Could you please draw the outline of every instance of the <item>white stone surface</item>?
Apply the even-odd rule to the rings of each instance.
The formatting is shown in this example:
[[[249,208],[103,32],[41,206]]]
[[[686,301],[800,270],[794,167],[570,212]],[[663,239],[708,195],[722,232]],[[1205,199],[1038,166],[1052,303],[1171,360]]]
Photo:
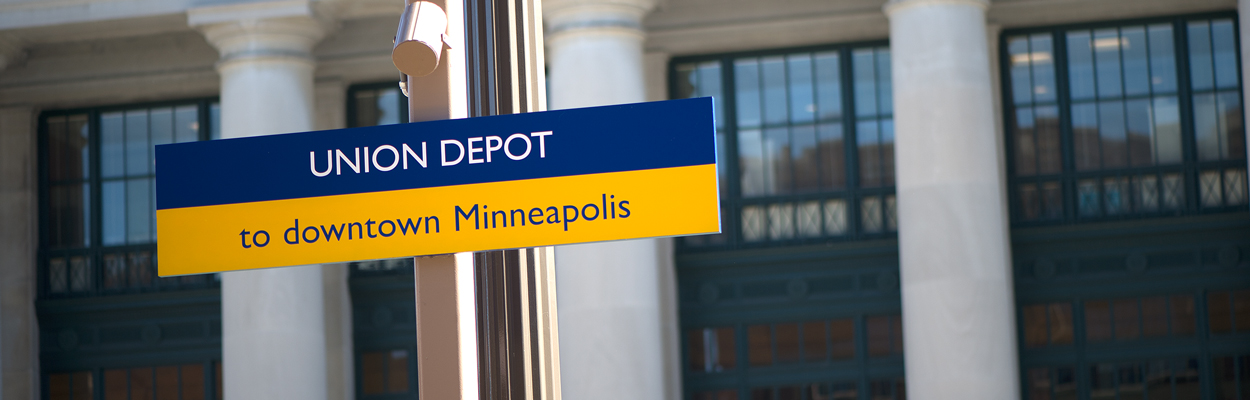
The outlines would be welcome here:
[[[893,89],[895,106],[897,186],[905,358],[908,399],[1014,399],[1020,396],[1009,241],[996,129],[985,15],[986,0],[893,0],[885,9],[890,19]]]
[[[34,305],[37,292],[35,275],[37,235],[35,128],[35,111],[30,107],[0,108],[0,399],[39,399],[38,325]]]
[[[322,269],[319,265],[224,273],[222,277],[223,380],[225,397],[229,399],[327,399],[327,344]],[[314,124],[312,47],[324,34],[322,24],[306,16],[291,16],[273,19],[250,19],[243,15],[235,15],[236,21],[200,26],[206,37],[221,53],[218,69],[221,76],[221,122],[223,139],[313,130]]]
[[[662,309],[660,257],[672,258],[671,252],[661,255],[661,248],[655,239],[625,241],[556,247],[556,260],[562,384],[563,397],[571,399],[661,399],[676,391],[666,389],[680,379],[666,376],[680,373],[670,370],[665,357],[665,314]],[[655,3],[648,1],[567,0],[544,2],[550,101],[552,109],[560,109],[646,101],[642,43],[641,18]]]

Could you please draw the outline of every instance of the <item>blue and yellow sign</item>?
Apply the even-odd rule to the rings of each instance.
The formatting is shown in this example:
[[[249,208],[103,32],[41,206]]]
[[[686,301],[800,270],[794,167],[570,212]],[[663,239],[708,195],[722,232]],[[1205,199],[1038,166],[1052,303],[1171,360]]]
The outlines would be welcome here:
[[[289,134],[156,146],[156,173],[159,276],[167,276],[411,256],[719,232],[719,206],[712,99],[704,98],[557,111]]]

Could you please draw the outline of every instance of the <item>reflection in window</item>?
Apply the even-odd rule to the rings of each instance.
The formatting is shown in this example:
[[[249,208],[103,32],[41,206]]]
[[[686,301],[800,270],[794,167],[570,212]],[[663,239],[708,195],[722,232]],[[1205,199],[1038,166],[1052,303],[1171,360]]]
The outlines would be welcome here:
[[[410,388],[410,359],[408,350],[398,349],[383,351],[365,352],[360,355],[360,376],[362,381],[360,387],[364,395],[375,395],[399,393],[408,393]]]
[[[41,292],[46,297],[114,292],[118,293],[188,287],[201,287],[215,282],[208,276],[157,278],[155,271],[156,210],[155,180],[155,145],[207,140],[219,135],[219,107],[214,103],[200,101],[169,105],[44,113],[39,122],[45,145],[41,154],[45,192],[41,211],[48,222],[41,242],[47,254],[41,273],[45,282]]]
[[[1201,382],[1197,359],[1181,359],[1179,360],[1153,360],[1142,362],[1118,363],[1100,363],[1090,367],[1087,375],[1090,383],[1089,399],[1123,399],[1127,398],[1172,399],[1201,399]],[[1045,397],[1033,397],[1031,400]]]
[[[1004,46],[1010,58],[1006,67],[1010,80],[1009,129],[1013,201],[1017,221],[1053,221],[1068,218],[1096,218],[1181,212],[1194,203],[1207,210],[1246,206],[1247,201],[1244,160],[1246,148],[1232,19],[1204,19],[1089,29],[1070,29],[1006,36]],[[1191,154],[1184,136],[1187,116],[1192,115],[1195,148]],[[1186,181],[1198,183],[1198,198],[1189,198]],[[1189,63],[1189,80],[1178,77],[1180,63]],[[1065,204],[1064,191],[1074,192],[1071,204]],[[1179,30],[1187,40],[1180,44],[1176,40]],[[1184,165],[1198,165],[1199,171],[1193,172]],[[1192,109],[1181,106],[1191,99]],[[1069,125],[1061,125],[1066,112]]]
[[[799,241],[859,234],[879,234],[897,231],[894,193],[892,96],[889,49],[885,47],[862,47],[744,57],[725,57],[710,61],[680,62],[674,65],[673,98],[715,97],[722,196],[728,208],[725,235],[685,238],[682,242],[691,247],[745,243],[770,243]]]
[[[1207,298],[1208,314],[1208,323],[1212,334],[1244,333],[1250,331],[1250,289],[1232,291],[1214,291],[1208,294]]]
[[[734,332],[733,327],[724,327],[720,328],[712,328],[696,329],[688,331],[687,336],[689,353],[688,358],[691,371],[704,372],[720,372],[733,369],[736,363]]]
[[[1174,296],[1160,296],[1106,300],[1088,300],[1084,302],[1085,326],[1086,342],[1093,343],[1115,340],[1120,341],[1128,341],[1146,338],[1192,336],[1195,331],[1194,302],[1192,296],[1178,295]]]
[[[1214,379],[1215,399],[1222,400],[1244,399],[1250,396],[1250,355],[1244,355],[1237,356],[1222,356],[1214,358],[1212,364],[1213,368],[1212,375]]]
[[[903,332],[901,315],[893,315],[891,316],[872,316],[866,318],[866,329],[869,355],[873,357],[895,355],[903,355]]]
[[[1025,347],[1039,347],[1051,345],[1069,345],[1073,343],[1073,320],[1071,303],[1050,303],[1052,304],[1030,305],[1022,308],[1022,317],[1024,322]]]

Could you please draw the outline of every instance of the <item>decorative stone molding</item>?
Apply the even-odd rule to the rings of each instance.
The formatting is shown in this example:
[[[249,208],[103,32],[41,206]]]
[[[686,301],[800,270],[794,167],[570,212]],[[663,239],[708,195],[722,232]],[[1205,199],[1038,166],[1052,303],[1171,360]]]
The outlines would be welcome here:
[[[319,18],[307,1],[273,1],[275,2],[254,3],[200,8],[188,11],[188,24],[202,32],[209,43],[218,49],[221,58],[217,65],[219,72],[242,60],[253,61],[270,60],[313,64],[312,49],[334,26],[333,22]]]
[[[988,10],[990,4],[988,0],[890,0],[883,6],[883,10],[887,16],[897,11],[915,6],[928,5],[966,5],[978,7],[983,11]]]
[[[549,41],[564,34],[576,31],[580,33],[619,33],[643,36],[642,18],[656,6],[657,0],[550,0],[543,3],[546,35]]]

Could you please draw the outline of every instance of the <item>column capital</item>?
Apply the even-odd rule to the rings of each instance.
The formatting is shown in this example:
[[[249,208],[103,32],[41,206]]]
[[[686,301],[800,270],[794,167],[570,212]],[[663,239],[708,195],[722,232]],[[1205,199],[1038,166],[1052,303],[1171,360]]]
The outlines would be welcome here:
[[[202,33],[210,44],[220,52],[219,70],[239,61],[269,59],[312,63],[312,49],[334,26],[334,22],[318,17],[309,1],[275,1],[196,8],[188,11],[188,24]]]
[[[888,16],[897,11],[915,6],[928,5],[964,5],[978,7],[983,11],[987,10],[990,4],[990,0],[889,0],[883,7],[883,12]]]
[[[553,36],[567,31],[582,30],[624,30],[642,33],[642,18],[656,6],[657,0],[546,0],[543,5],[547,36]]]

